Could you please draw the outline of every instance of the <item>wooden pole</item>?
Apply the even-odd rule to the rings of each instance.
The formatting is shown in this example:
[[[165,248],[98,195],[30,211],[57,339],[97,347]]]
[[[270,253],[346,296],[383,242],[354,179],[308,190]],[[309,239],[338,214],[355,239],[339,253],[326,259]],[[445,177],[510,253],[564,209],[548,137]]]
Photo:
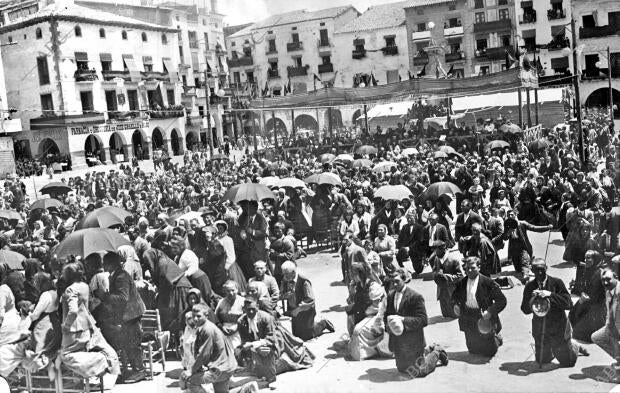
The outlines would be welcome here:
[[[291,134],[293,139],[295,139],[296,133],[295,117],[295,113],[293,109],[291,109],[292,127],[292,134]]]
[[[612,81],[612,66],[610,48],[608,45],[607,49],[608,71],[608,82],[609,98],[609,102],[610,120],[613,125],[614,122],[613,98]]]
[[[528,127],[532,127],[532,121],[530,107],[531,102],[530,95],[530,88],[526,88],[526,95],[527,115],[527,121]]]
[[[581,121],[582,116],[581,112],[580,93],[580,85],[578,65],[577,43],[576,24],[574,18],[571,17],[572,47],[573,69],[573,79],[575,94],[575,104],[576,126],[578,135],[579,155],[582,166],[585,168],[586,156],[585,157],[584,145],[588,143],[584,139]]]
[[[520,88],[518,88],[518,115],[519,127],[523,128],[523,117],[521,105],[522,103],[522,89]]]
[[[330,106],[328,109],[328,130],[330,137],[330,141],[333,145],[333,134],[332,115],[332,109]]]
[[[535,107],[535,122],[537,126],[539,123],[539,105],[538,92],[538,88],[536,88],[534,89]]]
[[[278,149],[278,145],[277,130],[276,124],[275,111],[272,111],[272,125],[274,133],[274,146],[277,150]]]
[[[365,126],[366,134],[369,134],[368,116],[367,110],[367,106],[365,103],[363,108],[364,110],[365,122]]]

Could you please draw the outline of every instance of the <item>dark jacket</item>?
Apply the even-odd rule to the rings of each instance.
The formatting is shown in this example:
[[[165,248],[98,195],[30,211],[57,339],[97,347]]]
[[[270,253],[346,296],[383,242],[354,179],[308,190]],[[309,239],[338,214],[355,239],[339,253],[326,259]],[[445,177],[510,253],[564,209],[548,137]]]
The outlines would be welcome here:
[[[393,291],[388,294],[387,301],[387,306],[384,318],[385,323],[387,327],[387,317],[390,315],[396,315],[403,316],[404,332],[399,336],[390,333],[389,344],[390,351],[394,351],[396,347],[400,348],[405,347],[413,353],[422,352],[426,346],[424,332],[424,327],[428,325],[428,320],[423,296],[409,287],[405,287],[404,292],[397,312],[394,305],[395,293]]]
[[[479,223],[484,228],[484,222],[480,215],[470,210],[468,219],[464,222],[464,214],[462,213],[458,214],[456,219],[455,228],[455,237],[457,241],[462,237],[472,235],[471,228],[474,223]]]
[[[103,301],[106,313],[113,321],[120,324],[141,317],[144,313],[146,309],[144,304],[130,275],[122,268],[120,268],[109,275],[109,292],[104,295]]]
[[[478,285],[476,292],[476,300],[481,311],[489,311],[492,315],[491,319],[495,324],[497,333],[501,331],[501,323],[499,318],[499,314],[506,307],[507,301],[498,284],[493,280],[481,274],[480,273]],[[468,277],[466,276],[457,282],[455,289],[452,295],[452,302],[464,310],[466,306],[467,296],[467,285]],[[461,316],[459,319],[459,326],[461,331],[473,329],[478,329],[475,325],[476,321],[472,324]]]
[[[275,332],[274,334],[275,324],[273,316],[264,311],[258,310],[255,318],[258,332],[256,333],[252,332],[249,326],[248,316],[244,314],[237,320],[238,330],[242,343],[258,341],[259,340],[266,340],[266,345],[276,349]]]
[[[545,330],[544,334],[548,336],[556,336],[563,337],[567,331],[567,326],[568,320],[566,314],[566,310],[570,310],[572,306],[571,297],[562,280],[551,276],[547,276],[546,282],[542,289],[552,292],[549,298],[550,304],[550,310],[544,318],[534,315],[532,321],[532,336],[536,338],[541,337],[543,332],[543,320],[544,322]],[[538,280],[533,280],[525,284],[521,306],[522,312],[527,315],[533,313],[530,304],[534,290],[539,289]]]
[[[450,248],[454,246],[447,228],[444,225],[437,223],[432,241],[440,240],[446,243],[447,248]],[[430,224],[427,224],[423,230],[423,236],[422,245],[426,248],[428,248],[430,243]]]

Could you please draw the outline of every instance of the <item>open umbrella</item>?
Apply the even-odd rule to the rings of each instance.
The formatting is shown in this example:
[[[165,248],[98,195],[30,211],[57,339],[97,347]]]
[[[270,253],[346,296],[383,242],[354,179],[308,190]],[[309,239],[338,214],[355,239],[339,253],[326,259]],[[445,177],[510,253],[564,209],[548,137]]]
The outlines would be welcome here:
[[[60,182],[52,182],[41,188],[40,191],[41,194],[66,194],[73,190],[68,186],[64,183]]]
[[[243,201],[260,201],[266,199],[275,199],[274,193],[265,185],[257,183],[243,183],[234,186],[227,190],[221,199],[237,203]]]
[[[410,147],[412,148],[406,148],[400,153],[403,155],[408,156],[415,155],[419,154],[419,152],[416,148]]]
[[[226,155],[222,154],[216,154],[211,157],[211,160],[228,160],[228,157]]]
[[[337,157],[333,154],[329,153],[325,153],[320,156],[319,159],[321,163],[331,163]]]
[[[41,199],[37,200],[31,204],[30,208],[31,210],[42,209],[57,208],[63,206],[62,202],[56,199],[52,198],[43,198],[45,199]]]
[[[356,151],[357,154],[377,154],[378,150],[377,148],[369,145],[362,145],[364,146],[360,146]]]
[[[513,123],[509,124],[503,124],[499,129],[501,132],[516,133],[522,132],[522,129],[516,124]]]
[[[391,161],[385,161],[377,164],[373,167],[372,172],[389,172],[392,168],[397,166],[397,164]]]
[[[259,180],[259,184],[262,184],[268,187],[272,187],[276,186],[280,179],[279,177],[273,176],[266,176],[268,177],[264,177]]]
[[[350,163],[354,161],[354,157],[349,154],[340,154],[334,159],[337,161],[349,162]]]
[[[501,149],[505,148],[510,147],[510,144],[508,142],[501,140],[494,140],[486,144],[485,148],[491,150],[496,149]]]
[[[412,192],[404,185],[387,185],[378,188],[375,192],[374,195],[375,198],[381,198],[385,200],[395,200],[399,201],[410,198],[412,196]]]
[[[452,147],[447,145],[443,145],[439,147],[438,150],[439,151],[443,152],[447,154],[451,154],[456,153],[456,150]]]
[[[433,157],[436,158],[448,158],[448,154],[442,151],[436,151],[433,153]]]
[[[21,220],[22,216],[16,211],[12,210],[0,209],[0,218],[2,218],[10,221],[13,220]]]
[[[22,262],[27,258],[24,255],[10,250],[6,250],[2,249],[0,252],[0,265],[4,264],[8,265],[9,269],[14,270],[23,270]]]
[[[95,228],[110,228],[115,226],[124,225],[126,218],[131,216],[131,213],[123,209],[113,206],[106,206],[94,210],[81,219],[76,226],[76,229]]]
[[[68,235],[52,252],[59,258],[65,258],[71,256],[80,256],[84,258],[94,253],[105,251],[116,252],[120,246],[127,245],[131,245],[130,241],[125,238],[115,230],[107,228],[87,228],[85,229],[77,230]]]
[[[364,167],[369,168],[373,166],[373,162],[371,160],[365,159],[357,159],[353,161],[353,168],[360,168]]]
[[[431,199],[435,200],[444,194],[453,194],[462,193],[461,189],[453,183],[449,182],[437,182],[432,184],[427,188],[423,194],[424,199]]]
[[[537,139],[529,144],[528,148],[534,151],[543,150],[549,147],[550,147],[550,143],[547,140],[543,139]]]
[[[315,183],[320,185],[324,184],[333,185],[342,185],[342,182],[339,176],[333,173],[327,172],[318,174],[314,174],[303,180],[308,184]]]
[[[291,177],[287,177],[289,178],[278,179],[280,181],[276,182],[276,186],[281,187],[300,188],[304,188],[306,187],[306,183],[300,179]]]

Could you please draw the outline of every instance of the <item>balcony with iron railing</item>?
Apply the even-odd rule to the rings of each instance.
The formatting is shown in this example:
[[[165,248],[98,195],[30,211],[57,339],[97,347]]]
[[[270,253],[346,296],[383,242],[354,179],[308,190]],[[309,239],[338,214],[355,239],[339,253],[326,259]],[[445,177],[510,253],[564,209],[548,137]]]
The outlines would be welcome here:
[[[393,56],[398,55],[398,46],[394,45],[390,45],[392,46],[387,46],[381,49],[385,57],[386,56]]]
[[[272,55],[270,56],[277,55],[278,53],[278,52],[276,48],[270,48],[264,53],[268,56]]]
[[[109,111],[107,112],[108,118],[108,120],[111,120],[122,121],[141,117],[140,111],[129,111],[125,112],[119,111]]]
[[[279,71],[277,70],[272,69],[268,69],[267,74],[268,75],[268,79],[275,79],[280,78]]]
[[[287,43],[287,52],[291,52],[304,50],[303,49],[303,43],[300,41],[296,42],[293,42]]]
[[[509,53],[512,57],[514,54],[514,48],[511,46],[500,46],[502,47],[498,47],[486,48],[486,57],[490,60],[505,60],[506,58],[506,53]]]
[[[300,66],[302,67],[294,66],[288,66],[287,69],[288,77],[292,77],[305,76],[308,74],[308,67],[306,66]]]
[[[497,32],[501,31],[510,30],[512,26],[511,19],[507,18],[508,19],[502,19],[494,21],[474,23],[474,33],[486,33]]]
[[[331,45],[329,40],[323,40],[319,39],[318,42],[318,48],[329,48]]]
[[[570,40],[566,37],[558,37],[560,36],[556,37],[550,42],[546,45],[546,49],[550,51],[555,51],[570,47]]]
[[[104,80],[107,81],[112,81],[116,78],[120,78],[125,80],[127,81],[131,80],[129,71],[108,70],[106,71],[102,71],[102,75]]]
[[[530,12],[528,12],[523,14],[519,21],[520,24],[524,24],[535,23],[537,19],[536,12],[534,11]]]
[[[355,59],[361,59],[365,57],[366,57],[366,51],[365,49],[362,49],[358,50],[353,50],[352,53],[352,58]]]
[[[194,40],[190,40],[192,41],[189,41],[189,47],[192,49],[197,49],[199,48],[199,44],[198,41]]]
[[[419,51],[418,53],[414,55],[413,60],[414,67],[415,66],[425,65],[429,63],[429,58],[428,53],[427,53],[423,51]]]
[[[445,56],[445,60],[447,63],[462,60],[465,58],[464,52],[462,51],[454,51],[456,52],[446,53]]]
[[[170,78],[170,74],[166,72],[148,71],[144,71],[146,72],[141,72],[141,75],[143,79],[148,80],[154,80],[167,82]]]
[[[230,68],[239,67],[252,66],[253,64],[253,57],[251,56],[242,56],[244,57],[232,58],[228,58],[227,60],[229,69]]]
[[[74,79],[75,77],[76,82],[84,82],[98,80],[99,78],[96,72],[97,71],[85,69],[83,70],[76,70],[74,74]]]
[[[566,14],[565,9],[551,9],[547,10],[548,20],[554,20],[561,19],[566,17]]]
[[[607,26],[585,27],[581,27],[579,30],[579,39],[597,38],[606,37],[620,34],[620,28],[613,25],[605,25]]]
[[[321,74],[325,73],[329,73],[333,72],[333,64],[329,63],[330,64],[320,64],[318,67],[318,72]]]
[[[153,107],[146,112],[151,119],[162,119],[183,117],[185,114],[185,107],[182,105],[171,105],[163,108]]]

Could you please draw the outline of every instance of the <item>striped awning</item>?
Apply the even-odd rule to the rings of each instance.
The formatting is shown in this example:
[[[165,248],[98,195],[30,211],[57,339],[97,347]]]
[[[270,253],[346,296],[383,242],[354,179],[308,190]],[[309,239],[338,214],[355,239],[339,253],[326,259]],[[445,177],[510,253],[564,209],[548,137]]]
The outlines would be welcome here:
[[[75,52],[74,54],[76,62],[77,61],[88,61],[88,54],[85,52]]]

